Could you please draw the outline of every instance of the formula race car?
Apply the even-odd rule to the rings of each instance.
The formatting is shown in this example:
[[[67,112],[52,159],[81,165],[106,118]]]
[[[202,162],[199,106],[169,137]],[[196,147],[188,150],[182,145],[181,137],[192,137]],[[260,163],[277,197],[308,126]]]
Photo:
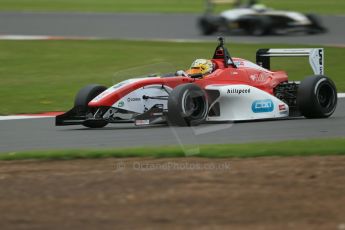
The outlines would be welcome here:
[[[79,91],[75,99],[74,106],[70,111],[56,117],[56,125],[82,125],[92,128],[98,128],[103,127],[109,123],[133,122],[137,125],[148,125],[162,123],[180,126],[189,126],[211,121],[236,121],[266,119],[278,119],[293,116],[303,116],[307,118],[326,118],[332,115],[336,108],[337,102],[337,92],[333,81],[324,75],[324,53],[322,48],[306,49],[261,49],[256,52],[257,64],[241,58],[232,58],[224,45],[223,39],[219,37],[219,43],[211,60],[197,59],[188,70],[156,77],[148,77],[126,80],[108,88],[94,84],[86,86]],[[283,71],[270,71],[270,58],[277,56],[309,56],[309,60],[315,75],[309,76],[301,82],[289,81],[287,74]]]
[[[253,4],[241,5],[233,9],[224,11],[218,15],[212,14],[211,0],[209,0],[209,6],[203,16],[197,21],[202,34],[206,35],[210,35],[217,32],[231,32],[235,33],[238,32],[256,36],[260,36],[270,34],[285,34],[291,32],[304,32],[310,34],[323,33],[327,31],[322,25],[321,20],[315,14],[304,14],[296,12],[284,11],[280,11],[268,8],[261,4],[254,4],[256,2],[252,0]]]

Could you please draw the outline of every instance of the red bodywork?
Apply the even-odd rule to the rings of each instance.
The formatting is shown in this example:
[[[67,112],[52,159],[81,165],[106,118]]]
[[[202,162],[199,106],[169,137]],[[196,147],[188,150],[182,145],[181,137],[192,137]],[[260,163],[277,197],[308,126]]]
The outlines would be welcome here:
[[[129,93],[137,89],[147,85],[160,84],[173,88],[181,84],[192,83],[199,85],[203,89],[209,85],[231,85],[240,84],[253,86],[273,95],[273,90],[279,83],[288,81],[288,75],[283,71],[277,71],[273,72],[259,67],[259,68],[245,66],[246,60],[238,58],[233,58],[234,63],[237,63],[237,69],[231,65],[225,67],[223,59],[212,59],[212,61],[215,65],[215,71],[210,74],[203,77],[195,79],[188,77],[176,76],[159,78],[155,77],[144,79],[136,82],[130,83],[115,92],[104,97],[98,101],[89,103],[89,107],[112,106],[117,101]]]

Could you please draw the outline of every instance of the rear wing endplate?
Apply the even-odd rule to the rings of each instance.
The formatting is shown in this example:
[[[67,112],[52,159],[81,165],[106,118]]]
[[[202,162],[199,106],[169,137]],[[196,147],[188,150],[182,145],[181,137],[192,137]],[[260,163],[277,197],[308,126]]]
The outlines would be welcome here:
[[[270,69],[270,58],[273,57],[305,57],[305,56],[309,57],[309,62],[312,69],[315,75],[323,75],[324,73],[324,49],[322,48],[309,48],[307,49],[259,49],[256,54],[256,63],[262,67],[268,69]]]

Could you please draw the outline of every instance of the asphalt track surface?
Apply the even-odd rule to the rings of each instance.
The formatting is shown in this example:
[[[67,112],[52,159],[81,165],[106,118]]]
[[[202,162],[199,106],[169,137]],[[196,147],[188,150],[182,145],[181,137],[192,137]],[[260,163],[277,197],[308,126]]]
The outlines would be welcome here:
[[[127,39],[149,39],[164,40],[168,39],[195,40],[214,40],[215,36],[202,36],[196,27],[198,14],[143,14],[119,13],[115,14],[105,13],[34,13],[2,12],[0,15],[0,35],[36,35],[59,36],[70,36],[85,37]],[[272,36],[257,37],[249,36],[230,36],[226,40],[236,42],[261,43],[281,43],[304,44],[315,44],[345,46],[345,16],[322,16],[323,23],[329,29],[329,33],[317,35],[306,35]]]
[[[329,119],[309,119],[299,118],[286,120],[257,121],[236,123],[204,124],[194,128],[184,127],[152,126],[150,127],[136,127],[132,124],[112,124],[100,129],[90,129],[79,126],[74,126],[54,127],[54,118],[41,118],[5,121],[0,121],[0,152],[7,152],[27,150],[62,149],[72,149],[79,148],[83,149],[98,148],[130,147],[139,146],[179,145],[189,153],[196,152],[200,144],[240,143],[260,141],[273,141],[318,138],[345,137],[345,99],[339,99],[337,110]]]

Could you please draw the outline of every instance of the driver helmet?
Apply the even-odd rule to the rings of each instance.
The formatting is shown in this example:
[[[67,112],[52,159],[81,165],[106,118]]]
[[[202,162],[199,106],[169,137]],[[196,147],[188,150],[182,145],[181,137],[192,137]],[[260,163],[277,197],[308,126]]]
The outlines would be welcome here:
[[[263,12],[267,10],[267,7],[265,5],[261,4],[255,4],[252,6],[253,10],[254,10],[258,12]]]
[[[212,73],[214,69],[214,65],[211,60],[205,59],[196,59],[192,64],[190,67],[189,71],[188,69],[188,74],[197,74],[201,73],[203,75]]]

